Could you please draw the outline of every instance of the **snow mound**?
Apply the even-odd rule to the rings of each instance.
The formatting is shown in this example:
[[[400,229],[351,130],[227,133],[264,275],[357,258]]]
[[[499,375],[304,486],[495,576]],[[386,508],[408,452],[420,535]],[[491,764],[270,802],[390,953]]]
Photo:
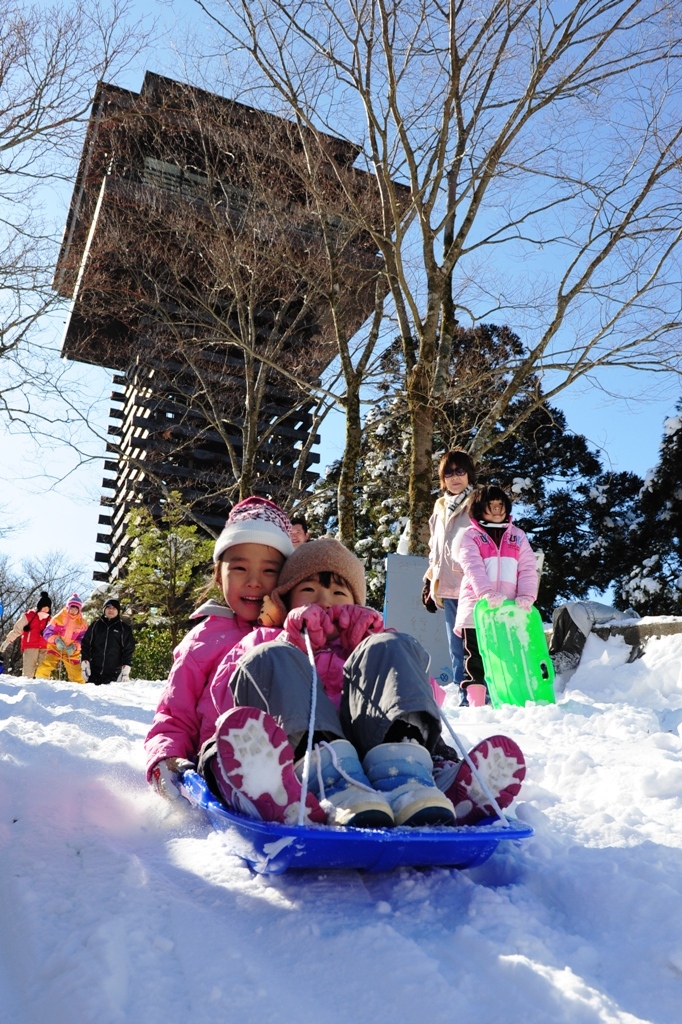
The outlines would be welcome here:
[[[529,774],[514,812],[535,827],[535,838],[522,846],[503,845],[488,863],[470,871],[426,870],[364,876],[354,872],[256,877],[225,853],[219,837],[192,808],[162,803],[145,785],[142,742],[163,684],[134,681],[100,688],[0,676],[0,847],[4,875],[0,891],[0,1024],[212,1024],[221,1020],[245,1024],[371,1024],[385,1020],[397,1024],[549,1024],[678,1024],[682,994],[682,635],[650,640],[643,658],[628,665],[628,647],[617,637],[604,642],[591,636],[580,665],[552,707],[459,709],[452,694],[444,705],[454,729],[470,746],[492,732],[507,732],[519,742],[527,757]]]

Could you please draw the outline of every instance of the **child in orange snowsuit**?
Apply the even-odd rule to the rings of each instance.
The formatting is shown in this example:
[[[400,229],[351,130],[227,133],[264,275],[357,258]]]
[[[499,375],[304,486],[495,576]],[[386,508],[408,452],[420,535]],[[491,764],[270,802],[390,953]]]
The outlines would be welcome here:
[[[43,635],[47,643],[47,655],[36,672],[36,678],[50,679],[60,662],[64,665],[69,682],[84,683],[80,662],[81,641],[87,629],[87,623],[81,614],[82,602],[77,594],[73,594],[63,609],[49,621]]]

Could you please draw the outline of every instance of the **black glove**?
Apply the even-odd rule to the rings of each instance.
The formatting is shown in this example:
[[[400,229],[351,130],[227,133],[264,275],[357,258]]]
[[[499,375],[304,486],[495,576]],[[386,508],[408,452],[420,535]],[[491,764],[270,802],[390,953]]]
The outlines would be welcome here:
[[[429,613],[437,613],[437,606],[431,595],[430,586],[430,581],[427,580],[424,584],[421,597],[424,606]]]

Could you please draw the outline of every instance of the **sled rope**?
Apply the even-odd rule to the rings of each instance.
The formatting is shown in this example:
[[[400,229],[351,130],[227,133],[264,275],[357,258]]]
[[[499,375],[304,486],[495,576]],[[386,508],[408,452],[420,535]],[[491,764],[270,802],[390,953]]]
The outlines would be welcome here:
[[[298,817],[298,825],[302,827],[308,790],[308,775],[313,749],[313,737],[316,712],[318,676],[311,641],[304,624],[301,631],[304,638],[312,675],[312,690],[306,751],[304,761],[302,786]],[[501,822],[507,827],[511,825],[488,786],[481,776],[465,748],[454,731],[449,721],[441,709],[439,709],[441,718],[460,752],[467,763]],[[335,767],[346,779],[358,787],[372,791],[372,787],[367,787],[355,780],[349,778],[340,768],[337,762],[335,753],[329,744],[323,743],[329,750]],[[321,785],[321,768],[319,754],[317,760],[317,771],[318,781]],[[324,792],[322,785],[319,793]]]
[[[371,793],[377,792],[371,785],[368,785],[354,778],[345,771],[338,762],[338,756],[331,744],[325,741],[321,741],[316,747],[316,752],[319,747],[325,747],[329,752],[333,764],[338,773],[348,782],[355,787]],[[322,799],[324,799],[324,787],[321,775],[321,760],[317,752],[318,780],[321,789]]]
[[[312,687],[308,734],[303,770],[303,775],[298,817],[298,825],[303,827],[308,788],[308,775],[312,753],[314,728],[316,713],[318,676],[312,646],[309,635],[304,623],[301,628],[301,632],[304,638],[312,673]],[[318,771],[319,769],[319,757],[318,759]]]
[[[307,747],[304,762],[301,799],[298,824],[303,826],[303,819],[308,788],[308,773],[313,752],[316,756],[316,773],[321,801],[325,799],[325,793],[319,748],[323,747],[328,750],[333,764],[338,773],[351,785],[369,792],[374,793],[374,789],[349,775],[339,764],[337,754],[331,744],[325,741],[318,743],[313,751],[313,739],[317,698],[317,689],[318,677],[312,647],[308,633],[304,626],[302,630],[305,641],[312,674],[312,688]]]
[[[476,768],[466,749],[454,731],[449,721],[442,710],[443,709],[439,709],[440,716],[456,745],[491,804],[501,822],[507,827],[511,827],[511,823],[499,806],[496,799]]]

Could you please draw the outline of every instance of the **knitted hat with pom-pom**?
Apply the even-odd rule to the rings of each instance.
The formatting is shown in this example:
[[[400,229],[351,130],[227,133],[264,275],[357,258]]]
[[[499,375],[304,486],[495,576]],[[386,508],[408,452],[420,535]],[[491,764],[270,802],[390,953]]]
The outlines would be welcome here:
[[[259,497],[250,497],[240,502],[232,509],[223,530],[215,543],[213,561],[217,563],[226,550],[237,544],[254,543],[273,547],[287,558],[294,550],[290,537],[291,524],[285,513],[272,501]]]

